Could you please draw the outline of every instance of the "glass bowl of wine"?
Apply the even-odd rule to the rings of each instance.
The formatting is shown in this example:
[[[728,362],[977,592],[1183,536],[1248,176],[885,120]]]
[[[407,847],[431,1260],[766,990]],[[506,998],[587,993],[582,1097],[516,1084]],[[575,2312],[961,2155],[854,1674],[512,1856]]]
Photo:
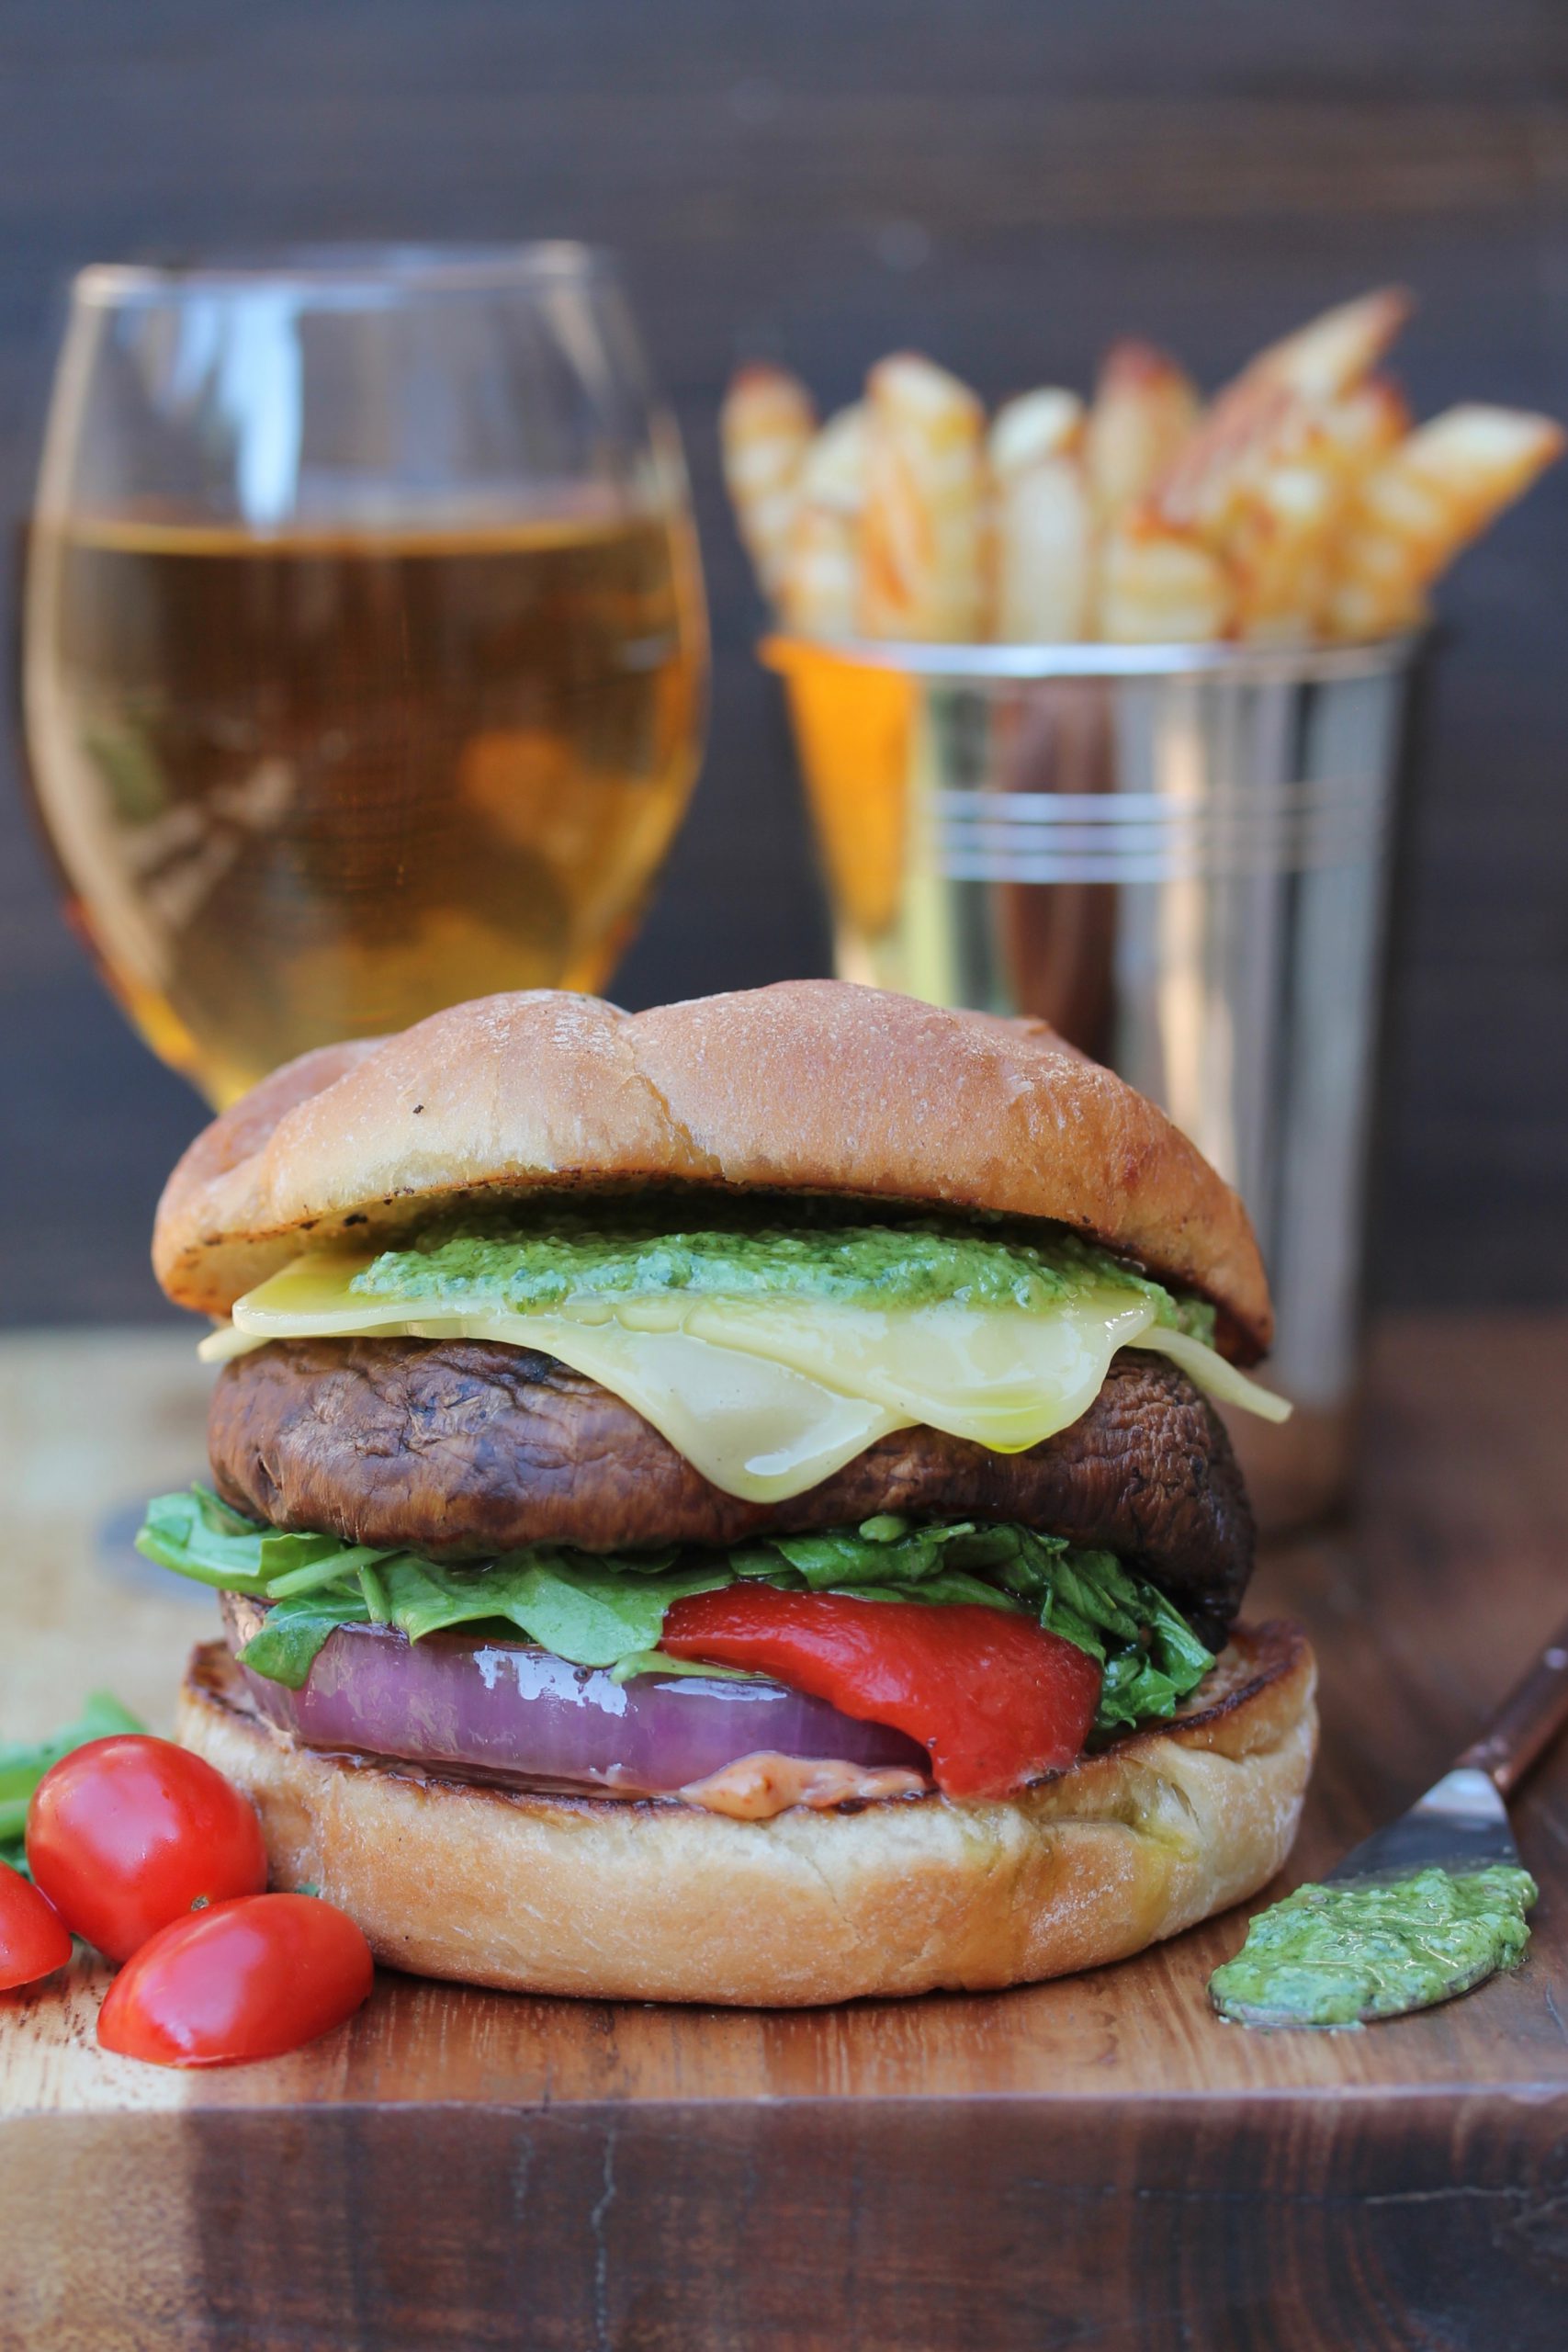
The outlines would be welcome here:
[[[701,582],[679,440],[656,399],[613,260],[578,245],[316,251],[226,263],[90,267],[75,280],[28,542],[22,682],[29,782],[77,929],[146,1041],[220,1105],[295,1053],[344,1036],[381,1034],[475,994],[535,986],[598,989],[625,949],[684,810],[700,758],[707,653]]]

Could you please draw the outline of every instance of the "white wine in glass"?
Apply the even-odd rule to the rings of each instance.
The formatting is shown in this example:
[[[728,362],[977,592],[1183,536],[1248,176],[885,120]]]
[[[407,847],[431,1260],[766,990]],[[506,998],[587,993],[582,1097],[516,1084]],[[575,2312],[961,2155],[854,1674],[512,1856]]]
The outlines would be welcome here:
[[[255,265],[88,270],[77,282],[29,537],[24,639],[25,709],[31,786],[77,921],[113,989],[152,1046],[220,1104],[310,1045],[394,1029],[463,997],[529,986],[600,987],[623,952],[686,805],[700,752],[706,655],[701,590],[678,444],[657,409],[612,265],[575,247],[321,254]]]

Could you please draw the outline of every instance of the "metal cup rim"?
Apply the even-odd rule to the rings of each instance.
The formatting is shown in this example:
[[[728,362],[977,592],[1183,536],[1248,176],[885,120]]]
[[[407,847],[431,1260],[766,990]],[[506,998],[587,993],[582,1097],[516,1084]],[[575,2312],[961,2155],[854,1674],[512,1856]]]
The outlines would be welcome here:
[[[987,684],[1043,680],[1200,677],[1249,684],[1326,682],[1393,673],[1410,666],[1426,632],[1413,630],[1377,639],[1307,646],[1220,643],[1167,644],[1074,643],[1052,645],[914,643],[902,641],[818,639],[775,631],[761,639],[758,650],[764,665],[783,674],[823,664],[894,673],[934,683]]]

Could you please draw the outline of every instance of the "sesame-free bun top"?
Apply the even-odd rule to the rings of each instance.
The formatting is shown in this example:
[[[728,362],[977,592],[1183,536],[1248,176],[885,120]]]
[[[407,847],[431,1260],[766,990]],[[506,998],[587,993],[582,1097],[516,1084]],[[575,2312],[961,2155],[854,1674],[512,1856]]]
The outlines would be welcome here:
[[[273,1073],[199,1134],[174,1170],[158,1207],[153,1269],[175,1302],[216,1316],[308,1245],[380,1242],[461,1203],[481,1207],[541,1192],[649,1185],[820,1193],[1058,1221],[1216,1303],[1224,1351],[1250,1363],[1269,1344],[1272,1314],[1257,1244],[1240,1199],[1164,1114],[1123,1081],[1068,1046],[1043,1023],[949,1011],[848,983],[817,980],[724,994],[628,1014],[595,998],[539,989],[457,1004],[391,1037],[319,1048]]]

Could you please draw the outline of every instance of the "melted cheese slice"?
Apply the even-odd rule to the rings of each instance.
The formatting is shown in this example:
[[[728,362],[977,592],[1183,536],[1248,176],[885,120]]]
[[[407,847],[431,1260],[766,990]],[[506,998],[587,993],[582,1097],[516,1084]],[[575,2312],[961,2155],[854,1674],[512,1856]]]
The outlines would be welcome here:
[[[536,1349],[568,1364],[628,1402],[716,1487],[758,1503],[782,1500],[821,1481],[889,1431],[912,1425],[931,1426],[1003,1453],[1023,1451],[1070,1425],[1093,1403],[1117,1351],[1132,1345],[1169,1353],[1196,1383],[1226,1400],[1281,1419],[1289,1409],[1197,1340],[1156,1326],[1154,1302],[1121,1285],[1102,1283],[1045,1311],[969,1307],[953,1301],[895,1310],[792,1299],[739,1301],[678,1293],[581,1302],[567,1312],[535,1312],[357,1295],[349,1284],[369,1258],[321,1251],[302,1257],[235,1305],[231,1328],[213,1332],[199,1352],[216,1362],[278,1339],[361,1336],[476,1339]]]

